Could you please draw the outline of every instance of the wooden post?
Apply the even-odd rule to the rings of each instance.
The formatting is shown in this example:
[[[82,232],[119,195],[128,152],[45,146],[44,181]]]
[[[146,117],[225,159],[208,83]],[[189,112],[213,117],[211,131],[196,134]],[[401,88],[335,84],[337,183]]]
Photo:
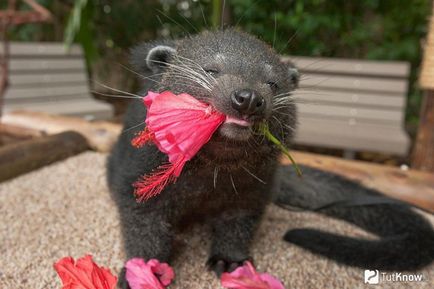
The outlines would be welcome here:
[[[427,171],[434,172],[434,2],[433,4],[433,12],[431,18],[426,45],[424,51],[424,58],[422,64],[422,69],[420,79],[420,86],[425,90],[421,109],[419,126],[416,140],[412,156],[412,167],[416,169]]]
[[[0,33],[2,34],[3,48],[3,54],[0,54],[0,118],[2,115],[2,110],[4,101],[4,97],[8,84],[8,73],[9,51],[9,45],[7,36],[8,26],[9,26],[8,19],[4,18],[0,18]],[[11,2],[10,5],[12,5]]]
[[[3,23],[0,23],[0,31],[4,36],[4,55],[0,55],[0,119],[2,115],[2,110],[4,101],[4,97],[8,84],[8,43],[6,39],[6,25],[3,25]]]
[[[421,111],[418,132],[416,140],[415,146],[412,157],[412,167],[416,169],[434,172],[434,90],[427,90],[425,92]]]

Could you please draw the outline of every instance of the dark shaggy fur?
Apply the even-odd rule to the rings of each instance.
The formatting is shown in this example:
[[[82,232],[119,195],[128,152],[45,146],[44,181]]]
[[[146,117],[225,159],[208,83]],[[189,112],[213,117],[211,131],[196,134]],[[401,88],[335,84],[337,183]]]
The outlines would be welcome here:
[[[152,77],[153,85],[144,88],[156,91],[169,90],[177,94],[185,92],[211,104],[222,113],[238,118],[244,117],[232,107],[230,96],[233,91],[248,88],[254,90],[264,98],[266,107],[261,114],[246,117],[252,124],[251,129],[232,124],[223,124],[195,158],[188,162],[176,183],[167,187],[160,195],[144,203],[136,203],[131,185],[143,175],[149,173],[168,160],[153,144],[137,149],[131,146],[130,142],[134,135],[144,127],[136,125],[143,123],[146,116],[145,106],[139,101],[131,102],[125,118],[125,132],[121,135],[111,154],[108,165],[108,181],[114,199],[117,203],[121,218],[127,257],[157,258],[162,261],[167,261],[171,258],[173,237],[179,227],[188,220],[199,219],[206,221],[212,226],[212,243],[208,265],[218,273],[232,269],[250,258],[249,248],[253,235],[265,208],[271,197],[270,192],[272,180],[277,164],[278,150],[261,136],[254,133],[258,123],[264,120],[269,121],[270,129],[285,142],[289,143],[295,123],[295,108],[288,93],[296,87],[296,72],[290,64],[282,63],[276,53],[268,46],[252,36],[233,30],[207,32],[172,43],[155,43],[145,44],[134,49],[132,62],[141,73]],[[207,90],[197,82],[205,79],[212,84]],[[188,69],[195,72],[189,72],[182,69]]]
[[[398,202],[339,176],[312,168],[301,166],[305,176],[302,181],[290,174],[290,167],[279,167],[276,177],[276,203],[288,205],[307,210],[315,210],[325,215],[352,223],[375,235],[377,239],[358,239],[312,229],[297,229],[287,232],[284,239],[310,251],[327,257],[344,264],[352,266],[390,271],[416,270],[431,264],[434,259],[434,232],[432,226],[428,221],[406,204]],[[332,202],[336,205],[326,206]]]
[[[137,71],[145,76],[143,93],[150,89],[154,91],[170,90],[175,93],[188,93],[201,100],[210,103],[219,111],[229,116],[248,120],[252,126],[248,128],[228,123],[223,124],[211,139],[191,161],[187,163],[176,184],[170,185],[159,195],[144,203],[137,203],[133,194],[133,183],[168,160],[153,144],[139,149],[132,147],[130,141],[138,131],[142,130],[147,111],[141,101],[132,101],[126,114],[123,131],[108,161],[108,181],[113,198],[117,203],[120,214],[127,257],[157,258],[162,261],[169,261],[172,254],[172,242],[177,230],[192,220],[200,220],[209,223],[212,229],[212,242],[208,264],[218,274],[232,270],[250,258],[249,247],[266,205],[271,201],[272,184],[278,168],[277,157],[279,153],[276,147],[255,132],[259,123],[267,121],[272,132],[289,146],[295,128],[296,110],[290,94],[297,87],[298,75],[292,64],[282,63],[278,55],[267,45],[252,36],[231,29],[226,31],[206,32],[176,41],[146,43],[133,49],[131,61]],[[347,238],[341,243],[343,251],[336,247],[336,237],[314,231],[301,230],[288,233],[285,239],[318,253],[351,265],[368,266],[371,259],[382,255],[378,248],[386,249],[387,258],[379,258],[375,265],[382,261],[393,262],[394,258],[393,249],[397,241],[392,240],[390,248],[386,240],[377,242],[355,241]],[[309,204],[323,198],[333,198],[331,189],[325,189],[332,182],[341,182],[341,179],[324,177],[320,174],[306,169],[305,178],[318,183],[319,195],[305,195],[288,183],[281,184],[280,190],[285,192],[285,201],[292,204],[301,199]],[[231,103],[231,93],[246,88],[253,90],[264,99],[265,109],[258,114],[242,115]],[[372,224],[364,220],[351,220],[381,235],[392,225],[376,222]],[[421,226],[424,233],[429,232],[427,241],[432,241],[432,230],[421,218],[405,209],[399,211]],[[353,261],[351,247],[364,246],[360,253],[367,253],[372,249],[377,253],[373,256],[360,255],[359,261]],[[410,234],[409,240],[415,239],[410,235],[418,233],[417,225],[407,232],[408,227],[403,223],[395,231]],[[355,186],[345,181],[338,189],[349,192]],[[432,260],[432,245],[429,253],[420,264],[426,264]],[[418,242],[419,250],[424,250],[427,243]],[[128,288],[121,273],[121,286]],[[341,218],[345,212],[335,214]],[[323,189],[329,193],[322,195]],[[363,213],[371,208],[364,208]],[[294,171],[286,173],[294,175]],[[294,198],[290,197],[294,190]]]

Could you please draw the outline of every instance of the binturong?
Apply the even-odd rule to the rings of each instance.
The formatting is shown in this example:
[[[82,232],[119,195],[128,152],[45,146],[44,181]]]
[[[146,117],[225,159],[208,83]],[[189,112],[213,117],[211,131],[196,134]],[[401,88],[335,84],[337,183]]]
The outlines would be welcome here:
[[[136,202],[133,184],[142,176],[153,172],[161,164],[167,162],[167,157],[153,143],[136,149],[130,142],[145,127],[146,109],[141,101],[131,101],[125,116],[124,129],[113,149],[108,161],[108,182],[112,196],[119,210],[127,259],[138,257],[147,260],[153,258],[170,263],[173,251],[173,241],[178,231],[196,220],[201,220],[212,228],[210,235],[211,243],[207,264],[217,275],[234,269],[252,258],[249,248],[266,206],[275,199],[289,203],[293,200],[304,204],[295,204],[308,208],[310,203],[315,203],[315,194],[308,194],[303,197],[298,188],[284,182],[279,182],[279,148],[257,131],[264,121],[272,134],[289,148],[296,126],[296,107],[292,93],[298,86],[299,74],[293,64],[283,62],[279,56],[270,46],[253,36],[234,29],[217,31],[206,31],[200,34],[173,41],[148,42],[132,49],[131,63],[136,71],[143,76],[143,89],[140,93],[145,96],[148,90],[157,92],[170,91],[176,94],[186,93],[212,106],[227,117],[224,122],[193,159],[188,162],[176,183],[168,185],[160,194],[144,202]],[[301,232],[287,235],[287,240],[301,246],[310,242]],[[315,178],[304,175],[303,181],[314,182],[316,178],[322,181],[341,181],[335,178],[317,177],[315,171]],[[333,200],[332,192],[336,185],[327,190],[327,183],[316,184],[314,188],[324,188],[326,196]],[[337,246],[335,240],[329,235],[327,246]],[[120,278],[121,287],[128,288],[122,272]],[[345,264],[346,258],[340,256],[337,261]],[[366,256],[366,264],[348,264],[369,266],[369,260]],[[357,254],[348,247],[345,252]],[[283,196],[273,196],[273,191]],[[295,171],[286,172],[295,176]],[[295,177],[293,182],[302,182]],[[347,256],[350,261],[354,256]]]
[[[167,157],[153,145],[147,145],[139,149],[132,146],[131,141],[137,132],[144,128],[138,124],[144,123],[146,115],[145,106],[139,101],[133,101],[127,111],[124,124],[126,132],[121,135],[109,159],[108,168],[108,179],[112,195],[119,208],[127,257],[157,258],[161,261],[170,261],[173,239],[178,229],[190,221],[197,219],[205,220],[212,228],[212,242],[208,264],[217,274],[234,269],[245,261],[251,259],[249,248],[256,229],[266,206],[271,200],[271,189],[280,150],[257,132],[258,126],[264,121],[268,122],[270,131],[286,144],[290,143],[295,126],[296,109],[290,93],[297,87],[298,73],[292,64],[283,63],[270,46],[248,34],[230,29],[225,31],[206,32],[172,42],[153,42],[140,45],[132,50],[132,64],[138,72],[146,77],[143,95],[149,90],[158,91],[170,91],[176,94],[187,93],[202,101],[210,104],[218,111],[226,115],[226,119],[211,139],[185,167],[175,184],[168,185],[161,194],[143,203],[136,202],[132,184],[143,175],[151,173],[162,163],[167,162]]]

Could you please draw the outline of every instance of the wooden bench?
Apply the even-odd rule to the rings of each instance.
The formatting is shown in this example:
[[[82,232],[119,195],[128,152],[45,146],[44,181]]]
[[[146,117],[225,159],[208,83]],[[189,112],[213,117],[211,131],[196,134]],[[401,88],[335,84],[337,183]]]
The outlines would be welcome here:
[[[87,119],[106,119],[112,117],[113,113],[111,105],[95,100],[90,93],[88,80],[83,53],[80,46],[74,45],[68,53],[62,43],[19,43],[10,43],[9,86],[5,94],[4,111],[19,110],[23,109],[48,113],[83,117]]]
[[[284,59],[293,61],[301,73],[300,89],[296,94],[299,117],[299,124],[296,136],[296,143],[304,145],[342,149],[347,153],[344,155],[351,157],[355,151],[368,151],[385,153],[397,155],[407,155],[410,143],[409,138],[403,127],[404,126],[407,90],[410,67],[409,63],[403,62],[376,61],[301,57],[284,57]]]

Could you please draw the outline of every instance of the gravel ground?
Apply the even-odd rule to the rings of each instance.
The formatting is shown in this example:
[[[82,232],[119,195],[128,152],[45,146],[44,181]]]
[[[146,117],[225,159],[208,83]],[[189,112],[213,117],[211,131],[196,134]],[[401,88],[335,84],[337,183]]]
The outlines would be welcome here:
[[[61,288],[60,282],[52,266],[55,261],[62,257],[70,255],[76,258],[90,252],[98,264],[111,268],[112,272],[118,273],[123,264],[123,251],[117,211],[109,196],[105,180],[105,163],[106,155],[93,152],[87,152],[0,184],[0,289],[31,288]],[[287,288],[365,288],[362,269],[340,265],[282,241],[282,237],[288,229],[305,227],[316,228],[353,236],[368,236],[365,232],[349,224],[313,213],[298,213],[286,211],[271,205],[258,233],[253,249],[253,255],[259,270],[269,272],[281,278]],[[209,242],[206,228],[197,225],[192,230],[181,235],[177,243],[179,253],[173,263],[176,274],[176,282],[170,289],[196,289],[221,288],[213,274],[206,271],[205,264]],[[433,266],[422,271],[426,280],[420,283],[383,283],[374,288],[432,288]]]

